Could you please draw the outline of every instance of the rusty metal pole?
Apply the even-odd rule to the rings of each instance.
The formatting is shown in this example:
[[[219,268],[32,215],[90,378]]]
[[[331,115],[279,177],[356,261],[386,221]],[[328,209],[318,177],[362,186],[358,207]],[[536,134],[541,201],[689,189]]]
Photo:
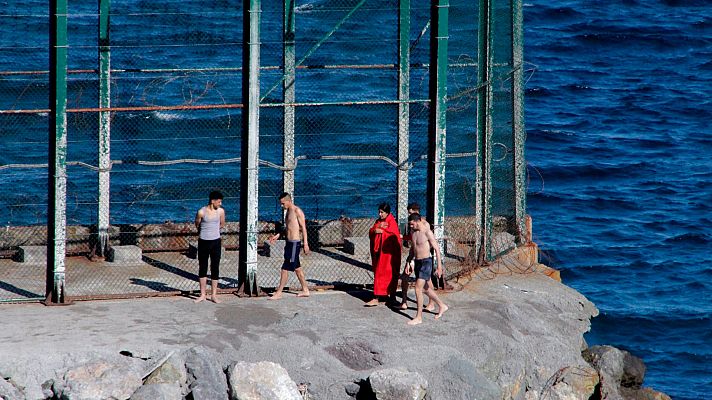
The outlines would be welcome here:
[[[260,0],[243,0],[243,64],[242,87],[242,140],[240,174],[241,193],[240,198],[239,264],[238,269],[238,291],[240,287],[245,295],[257,295],[258,291],[256,279],[257,269],[258,201],[258,192],[259,176],[258,172],[259,144],[260,69]]]
[[[283,51],[283,71],[284,75],[283,86],[283,100],[284,104],[283,125],[283,162],[285,169],[283,172],[283,192],[289,193],[294,197],[294,184],[295,166],[294,151],[295,107],[292,105],[295,101],[295,0],[284,0]]]
[[[99,168],[98,177],[98,214],[97,229],[98,237],[96,251],[96,256],[106,257],[109,245],[110,187],[110,172],[111,168],[110,147],[110,111],[99,111],[98,161]],[[106,109],[111,106],[110,93],[110,81],[111,77],[110,62],[110,49],[109,26],[110,0],[99,0],[99,52],[98,56],[99,70],[99,108]]]
[[[48,207],[47,269],[46,278],[46,304],[57,304],[65,302],[65,260],[66,238],[66,193],[67,177],[66,173],[67,139],[67,121],[66,117],[67,91],[67,0],[49,0],[50,23],[49,42],[50,61],[49,70],[49,101],[50,105],[49,120]]]
[[[428,218],[432,225],[435,237],[439,245],[441,258],[444,258],[445,189],[446,135],[447,95],[448,16],[449,0],[432,0],[431,5],[430,67],[429,72],[429,90],[430,106],[429,110],[427,192],[428,206]]]
[[[409,159],[409,116],[410,64],[410,0],[399,0],[399,33],[398,48],[399,52],[398,77],[398,117],[398,147],[397,190],[397,220],[400,228],[403,233],[407,225],[408,181],[410,164]]]

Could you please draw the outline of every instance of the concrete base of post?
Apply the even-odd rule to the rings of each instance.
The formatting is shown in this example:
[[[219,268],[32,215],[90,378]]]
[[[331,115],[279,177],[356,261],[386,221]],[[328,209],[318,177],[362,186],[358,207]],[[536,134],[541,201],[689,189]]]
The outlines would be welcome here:
[[[368,237],[345,237],[344,240],[344,244],[343,248],[344,252],[352,255],[366,253],[370,252],[370,241]]]
[[[125,245],[123,246],[112,246],[109,250],[107,256],[107,261],[114,263],[131,264],[142,263],[142,250],[140,247],[133,245]]]

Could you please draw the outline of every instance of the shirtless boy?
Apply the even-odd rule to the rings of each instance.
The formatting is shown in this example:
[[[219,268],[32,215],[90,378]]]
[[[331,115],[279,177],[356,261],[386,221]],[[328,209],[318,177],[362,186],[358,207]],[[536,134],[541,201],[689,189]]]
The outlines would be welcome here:
[[[408,293],[410,274],[413,272],[408,273],[407,265],[400,277],[401,288],[402,292],[402,301],[398,307],[403,310],[408,310],[407,301],[407,291]],[[409,216],[413,214],[420,214],[420,205],[417,203],[410,203],[407,207],[407,211]],[[403,240],[404,246],[408,247],[411,246],[412,237],[412,233],[409,226],[406,234],[404,235]],[[430,230],[430,224],[421,216],[422,229],[426,230]],[[433,312],[435,308],[435,304],[433,301],[429,300],[428,304],[425,309],[430,312]],[[426,286],[431,285],[430,280],[426,281]]]
[[[271,298],[273,300],[281,299],[283,290],[287,282],[289,271],[295,272],[295,273],[302,287],[302,291],[298,292],[297,297],[309,297],[309,292],[304,273],[301,267],[299,259],[299,253],[302,246],[302,238],[305,256],[310,253],[304,213],[300,208],[293,203],[291,195],[285,192],[280,195],[279,199],[282,209],[286,211],[284,233],[278,233],[269,238],[269,243],[274,244],[276,240],[286,234],[286,239],[284,255],[284,262],[281,270],[279,286]]]
[[[442,273],[442,263],[438,244],[431,230],[425,228],[420,214],[414,213],[408,217],[409,224],[412,234],[412,241],[409,255],[406,261],[406,272],[409,276],[415,268],[416,279],[417,277],[415,288],[417,307],[417,313],[415,318],[408,322],[409,325],[416,325],[422,323],[423,289],[427,296],[437,305],[438,309],[435,319],[438,319],[450,308],[442,302],[430,285],[426,286],[426,282],[429,282],[432,274],[432,264],[431,249],[433,249],[436,256],[437,266],[435,273],[438,278]]]

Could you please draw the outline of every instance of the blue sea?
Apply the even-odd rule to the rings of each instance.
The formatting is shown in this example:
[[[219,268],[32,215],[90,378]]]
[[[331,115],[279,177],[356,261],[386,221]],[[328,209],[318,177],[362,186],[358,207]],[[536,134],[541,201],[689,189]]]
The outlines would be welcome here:
[[[610,344],[642,357],[648,368],[645,385],[670,394],[674,399],[705,399],[712,390],[712,100],[712,0],[539,1],[525,2],[526,115],[529,211],[544,262],[562,271],[562,279],[592,300],[601,311],[586,339],[589,344]],[[240,103],[240,73],[228,69],[241,63],[240,2],[223,0],[207,2],[112,0],[112,67],[127,69],[114,75],[111,104],[122,107],[181,104]],[[396,145],[393,135],[397,122],[395,107],[307,108],[297,114],[297,154],[305,156],[297,175],[297,189],[312,194],[303,205],[309,217],[374,216],[375,204],[396,197],[392,171],[380,162],[316,162],[308,157],[322,154],[376,155],[396,159]],[[112,128],[112,159],[162,161],[182,158],[219,159],[239,158],[240,111],[163,111],[115,113]],[[204,165],[198,177],[192,164],[138,169],[116,164],[112,172],[112,223],[176,220],[189,221],[211,187],[226,188],[225,207],[235,216],[240,174],[236,164]],[[305,65],[395,63],[396,1],[366,2],[362,13],[343,24],[342,29],[309,57]],[[0,13],[0,71],[46,69],[47,5],[43,0],[9,1]],[[382,100],[395,98],[393,71],[301,71],[297,83],[298,101]],[[46,176],[32,169],[0,170],[2,225],[42,224],[46,219]],[[46,114],[0,115],[0,164],[47,162]],[[301,0],[297,2],[298,61],[334,26],[356,1]],[[70,69],[96,68],[96,3],[70,2]],[[464,64],[476,62],[476,14],[471,1],[451,0],[450,60]],[[96,173],[78,166],[68,167],[68,223],[95,223],[95,201]],[[4,76],[0,83],[0,108],[46,108],[46,76]],[[445,211],[451,215],[472,213],[474,169],[470,158],[451,158],[446,169],[448,197]],[[427,108],[412,105],[410,198],[424,202],[425,140]],[[461,96],[448,113],[448,153],[474,152],[474,103]],[[96,117],[90,113],[70,115],[68,159],[96,165]],[[263,1],[263,65],[279,64],[281,20],[279,2]],[[261,113],[261,159],[279,164],[280,109],[266,109]],[[260,217],[278,219],[279,170],[261,168]],[[91,73],[70,75],[69,107],[96,106],[96,76]],[[416,41],[428,19],[429,6],[424,2],[413,2],[412,63],[427,63],[428,34]],[[448,83],[450,96],[476,84],[465,69],[454,71]],[[414,68],[411,77],[411,98],[427,98],[427,79],[423,69]],[[142,74],[131,72],[143,68],[224,68],[214,71]],[[279,71],[263,70],[263,94],[279,81]],[[278,89],[264,100],[277,103],[282,93]]]
[[[527,2],[525,10],[525,59],[536,68],[527,85],[526,111],[529,178],[528,212],[533,216],[535,239],[542,249],[546,263],[562,271],[562,280],[587,296],[601,310],[586,338],[589,344],[611,344],[643,358],[648,369],[645,384],[670,394],[673,399],[707,399],[712,393],[712,1],[656,1],[615,0],[606,2],[588,1]]]

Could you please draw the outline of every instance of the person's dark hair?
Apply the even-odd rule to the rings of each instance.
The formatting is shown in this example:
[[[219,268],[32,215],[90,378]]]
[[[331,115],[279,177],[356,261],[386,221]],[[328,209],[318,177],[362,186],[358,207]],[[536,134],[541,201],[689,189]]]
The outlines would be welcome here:
[[[280,200],[286,198],[291,199],[291,195],[289,193],[285,192],[284,192],[280,194],[279,198]]]
[[[222,200],[223,198],[223,194],[219,191],[215,190],[215,191],[210,192],[209,196],[209,200],[218,200],[218,199]]]
[[[408,216],[408,222],[413,221],[417,222],[421,220],[421,215],[418,213],[413,213]]]
[[[408,210],[414,210],[414,211],[419,213],[421,209],[419,203],[415,202],[408,204],[407,209]]]
[[[378,205],[378,210],[381,210],[387,213],[388,214],[390,214],[391,208],[390,210],[390,205],[387,203],[382,203]]]

